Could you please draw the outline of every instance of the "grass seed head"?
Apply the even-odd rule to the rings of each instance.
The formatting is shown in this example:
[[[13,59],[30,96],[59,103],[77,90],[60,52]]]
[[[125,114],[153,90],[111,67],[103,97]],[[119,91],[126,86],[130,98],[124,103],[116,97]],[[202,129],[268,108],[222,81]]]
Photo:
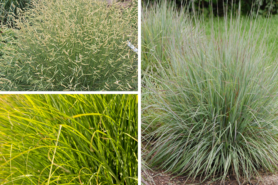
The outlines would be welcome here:
[[[19,29],[16,41],[18,46],[18,50],[16,55],[12,55],[12,63],[8,62],[6,58],[2,59],[6,77],[13,81],[17,84],[17,87],[23,90],[104,90],[105,82],[111,85],[110,90],[119,90],[119,86],[113,84],[114,75],[126,82],[131,84],[131,88],[125,84],[124,90],[137,90],[137,83],[131,83],[133,76],[136,72],[137,63],[132,63],[130,58],[124,57],[128,54],[132,57],[138,58],[136,53],[132,52],[125,41],[128,40],[135,44],[137,43],[137,28],[134,21],[135,19],[137,24],[137,5],[132,4],[132,7],[122,9],[116,4],[107,6],[107,2],[86,0],[73,1],[69,4],[67,0],[57,1],[52,1],[42,0],[33,2],[33,8],[21,15],[17,21],[17,26]],[[111,60],[114,61],[113,65],[109,64]],[[3,90],[7,88],[2,86]],[[11,86],[9,90],[14,89]]]

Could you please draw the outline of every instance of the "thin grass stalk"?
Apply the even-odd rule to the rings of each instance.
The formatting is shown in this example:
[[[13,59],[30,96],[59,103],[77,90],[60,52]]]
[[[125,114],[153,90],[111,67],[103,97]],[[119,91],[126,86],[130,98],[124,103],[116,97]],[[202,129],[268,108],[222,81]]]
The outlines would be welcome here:
[[[0,175],[3,184],[16,183],[47,184],[68,183],[101,184],[123,184],[132,185],[138,183],[137,174],[137,165],[138,161],[137,154],[137,113],[138,109],[137,105],[136,95],[23,95],[4,95],[0,97],[3,105],[0,111],[1,127],[1,136],[0,143],[1,148],[0,159],[0,164],[1,168]]]

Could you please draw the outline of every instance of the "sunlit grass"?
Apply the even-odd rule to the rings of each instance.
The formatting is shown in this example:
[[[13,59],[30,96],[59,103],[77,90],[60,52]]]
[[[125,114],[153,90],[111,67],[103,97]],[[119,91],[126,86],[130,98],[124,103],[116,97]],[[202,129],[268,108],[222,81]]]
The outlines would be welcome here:
[[[1,104],[0,117],[0,184],[93,184],[91,185],[101,184],[134,185],[138,183],[137,176],[137,134],[138,104],[137,95],[0,95],[0,100]]]

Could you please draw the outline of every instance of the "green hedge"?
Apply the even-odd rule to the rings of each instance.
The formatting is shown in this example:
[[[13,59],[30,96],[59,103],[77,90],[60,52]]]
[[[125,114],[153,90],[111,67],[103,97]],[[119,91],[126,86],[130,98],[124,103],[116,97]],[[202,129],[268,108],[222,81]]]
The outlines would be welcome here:
[[[214,15],[223,16],[226,8],[227,6],[229,11],[233,9],[236,10],[241,9],[241,13],[247,15],[255,15],[258,13],[259,15],[266,16],[270,13],[271,14],[277,14],[278,12],[278,0],[171,0],[175,2],[180,6],[182,6],[186,5],[192,11],[194,6],[196,11],[202,11],[206,14],[207,14],[213,10]],[[161,1],[159,0],[143,0],[145,4],[146,3],[155,3]]]

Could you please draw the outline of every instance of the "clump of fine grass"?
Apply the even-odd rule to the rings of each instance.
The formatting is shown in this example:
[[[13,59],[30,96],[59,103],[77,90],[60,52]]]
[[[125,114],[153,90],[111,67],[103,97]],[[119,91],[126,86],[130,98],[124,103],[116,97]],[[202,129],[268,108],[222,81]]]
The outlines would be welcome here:
[[[132,2],[131,7],[123,7],[116,3],[109,5],[104,1],[78,0],[69,2],[66,0],[59,1],[51,0],[32,1],[33,8],[19,15],[19,19],[15,20],[17,22],[16,27],[21,29],[17,31],[17,38],[18,47],[17,54],[13,55],[4,55],[7,57],[0,59],[1,65],[1,71],[10,82],[4,82],[1,86],[1,90],[92,90],[137,90],[137,62],[138,58],[137,54],[128,47],[128,40],[137,47],[137,1]]]
[[[166,61],[168,58],[167,48],[170,41],[180,42],[184,37],[193,36],[200,36],[198,35],[190,35],[193,33],[189,26],[191,23],[187,21],[188,15],[183,11],[175,11],[175,7],[174,3],[170,3],[157,10],[156,6],[152,6],[143,4],[143,8],[144,12],[142,15],[142,58],[145,58],[142,61],[142,71],[146,70],[150,65],[155,65],[159,62],[166,67],[167,67]]]
[[[278,71],[277,64],[268,53],[272,53],[265,43],[265,39],[260,37],[262,33],[266,38],[265,25],[259,33],[255,19],[250,19],[248,27],[243,24],[239,16],[229,18],[226,14],[224,31],[217,31],[212,28],[210,36],[204,35],[200,37],[184,37],[177,43],[175,34],[170,34],[164,37],[169,38],[168,47],[164,50],[168,58],[149,68],[144,77],[143,81],[144,85],[142,99],[142,125],[143,141],[148,151],[144,158],[153,169],[162,169],[170,173],[205,180],[209,178],[218,179],[225,182],[227,175],[235,177],[239,183],[249,181],[253,177],[259,175],[259,170],[274,172],[278,166],[278,119],[277,115]],[[186,26],[180,29],[192,30],[190,35],[195,35],[203,31],[200,26],[204,23],[195,17],[193,17],[195,30]],[[156,12],[164,12],[168,5],[163,3],[155,7]],[[172,19],[182,19],[182,14],[176,14]],[[163,22],[165,20],[162,16],[157,21]],[[163,67],[162,62],[167,63],[169,67]],[[146,63],[150,62],[147,57],[143,57]],[[154,57],[161,54],[153,52]],[[193,22],[189,17],[186,22]],[[147,19],[154,19],[150,15]],[[212,25],[214,20],[210,19]],[[142,30],[147,29],[142,26]]]
[[[0,115],[1,122],[0,127],[0,184],[101,184],[134,185],[138,183],[137,176],[137,134],[138,104],[136,95],[1,95],[0,100],[1,104]]]

